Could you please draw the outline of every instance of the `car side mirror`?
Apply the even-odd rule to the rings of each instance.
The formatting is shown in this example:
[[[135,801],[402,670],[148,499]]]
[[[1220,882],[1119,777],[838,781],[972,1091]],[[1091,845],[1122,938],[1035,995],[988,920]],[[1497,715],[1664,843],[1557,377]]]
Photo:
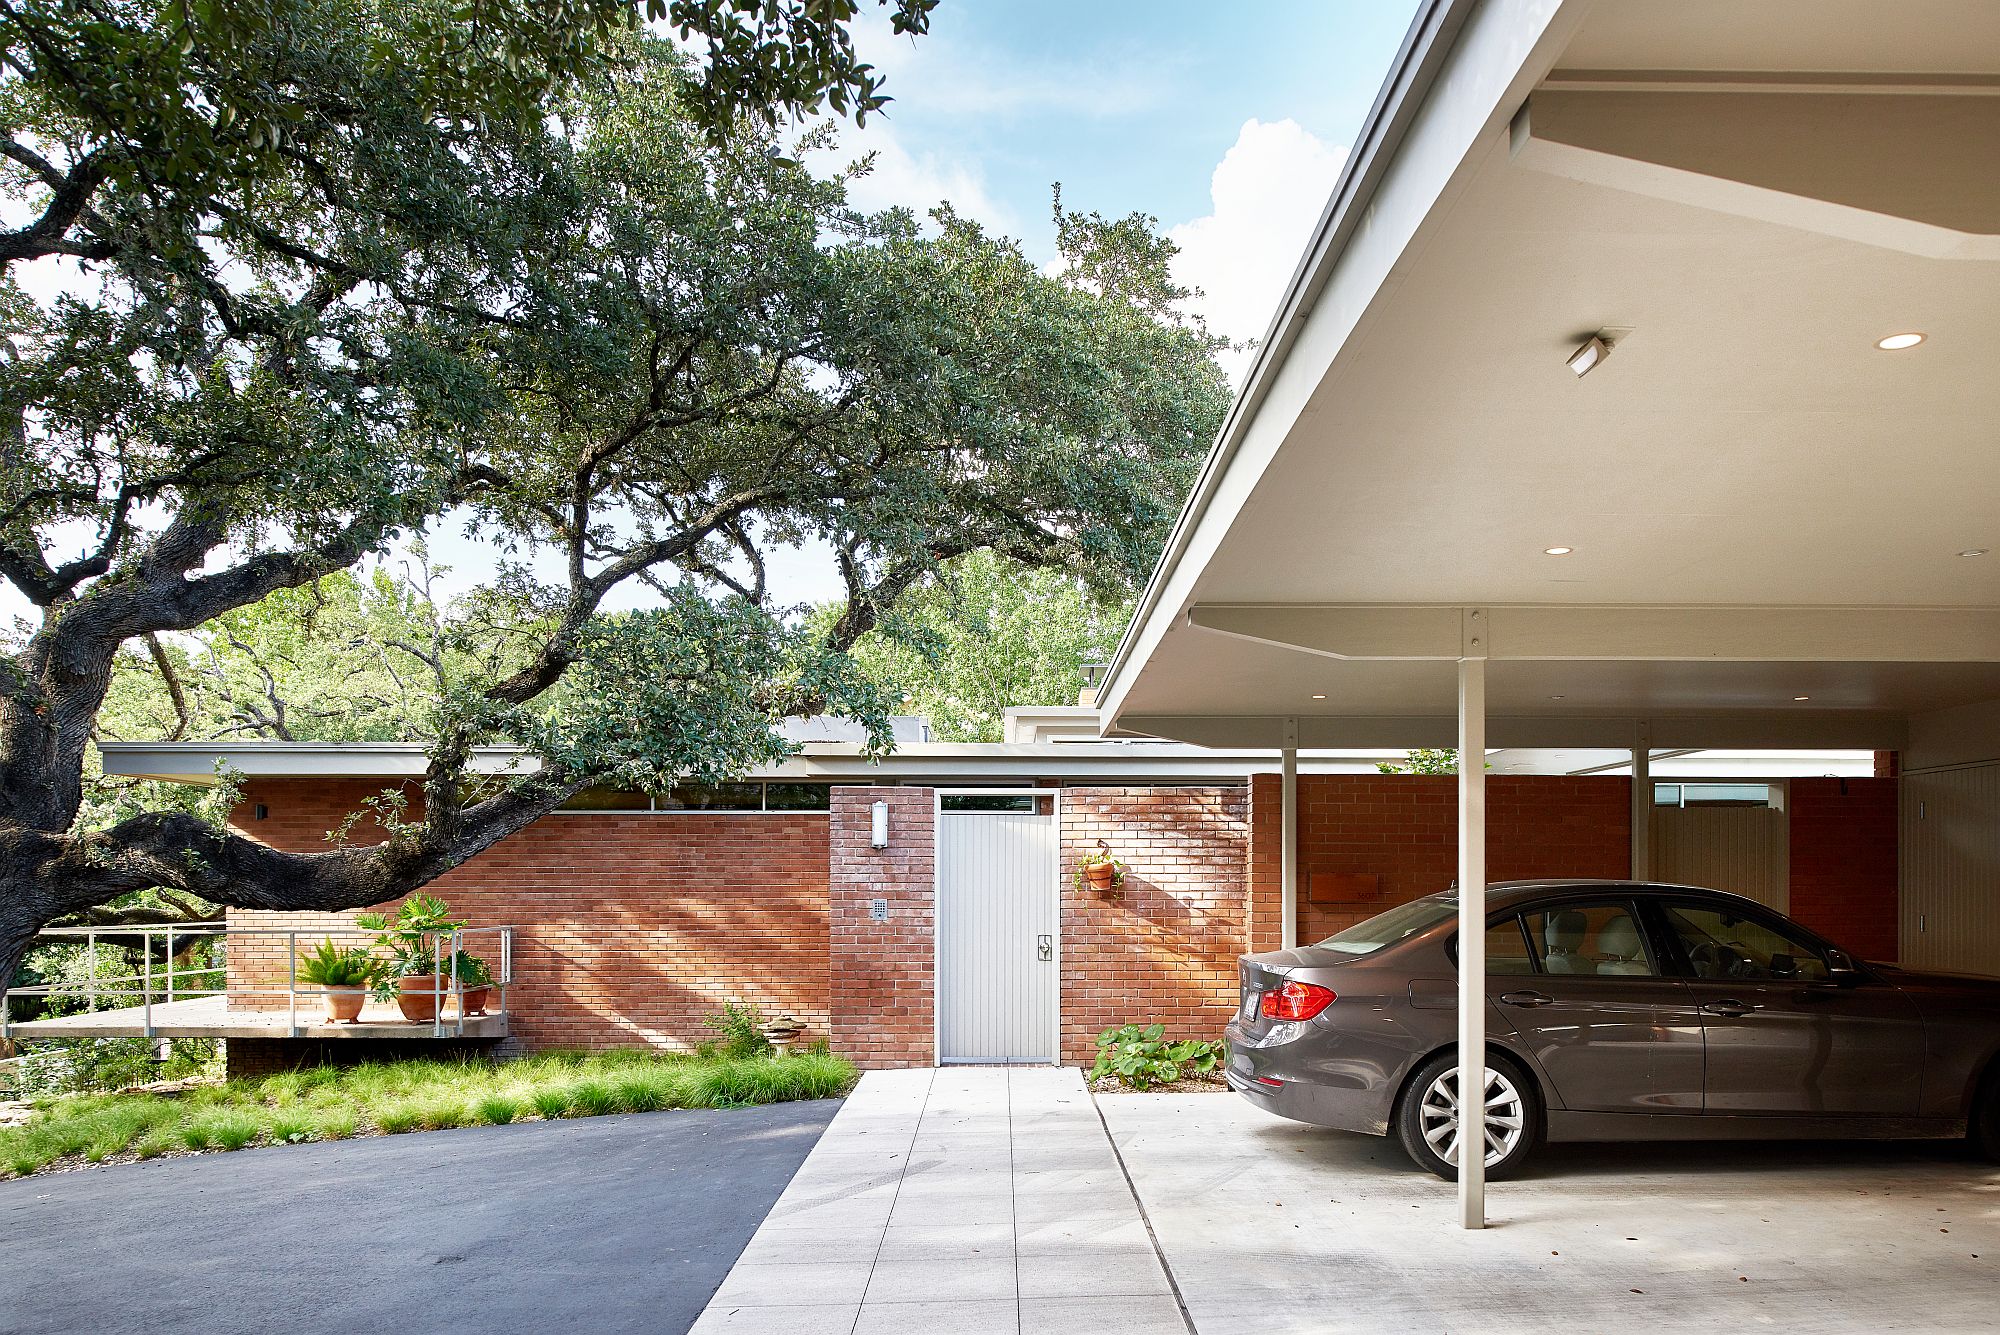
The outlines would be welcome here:
[[[1827,960],[1830,981],[1843,986],[1853,986],[1858,984],[1863,977],[1853,958],[1841,950],[1831,950]]]

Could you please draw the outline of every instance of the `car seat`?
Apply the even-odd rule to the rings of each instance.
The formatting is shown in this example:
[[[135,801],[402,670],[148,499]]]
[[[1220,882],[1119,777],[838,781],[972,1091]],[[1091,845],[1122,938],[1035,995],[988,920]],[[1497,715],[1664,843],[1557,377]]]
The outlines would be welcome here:
[[[1653,972],[1645,959],[1643,943],[1635,922],[1628,914],[1621,913],[1606,922],[1597,935],[1596,952],[1602,958],[1595,971],[1600,975],[1647,976]]]
[[[1578,909],[1551,913],[1547,918],[1544,930],[1544,969],[1551,974],[1579,975],[1599,972],[1594,963],[1579,952],[1588,929],[1588,917]]]

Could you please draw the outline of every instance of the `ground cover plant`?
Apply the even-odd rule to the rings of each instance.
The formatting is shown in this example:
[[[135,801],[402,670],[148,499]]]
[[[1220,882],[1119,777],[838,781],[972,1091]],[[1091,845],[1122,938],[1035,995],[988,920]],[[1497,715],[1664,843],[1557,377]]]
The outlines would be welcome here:
[[[342,1067],[317,1067],[259,1078],[204,1085],[173,1093],[136,1092],[74,1095],[38,1101],[34,1118],[23,1126],[0,1129],[0,1176],[25,1176],[48,1168],[164,1155],[512,1122],[682,1108],[724,1108],[844,1095],[857,1078],[849,1061],[821,1053],[749,1058],[622,1052],[546,1053],[502,1063],[476,1059],[399,1061]]]
[[[1129,1024],[1106,1029],[1096,1039],[1097,1057],[1089,1076],[1092,1082],[1113,1078],[1125,1088],[1142,1091],[1175,1085],[1187,1079],[1214,1076],[1223,1054],[1223,1043],[1199,1039],[1167,1040],[1163,1024],[1146,1025]]]

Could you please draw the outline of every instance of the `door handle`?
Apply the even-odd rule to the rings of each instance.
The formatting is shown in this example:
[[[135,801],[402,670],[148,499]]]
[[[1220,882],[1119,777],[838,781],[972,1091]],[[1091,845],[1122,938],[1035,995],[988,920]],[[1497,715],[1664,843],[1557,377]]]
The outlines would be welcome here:
[[[1733,1018],[1742,1017],[1760,1007],[1734,999],[1724,999],[1702,1005],[1699,1009],[1704,1013]]]
[[[1536,1008],[1553,1004],[1553,998],[1538,991],[1527,990],[1505,993],[1498,998],[1502,1003],[1519,1008]]]
[[[1053,943],[1052,934],[1040,934],[1037,938],[1037,960],[1042,961],[1051,961],[1053,956]]]

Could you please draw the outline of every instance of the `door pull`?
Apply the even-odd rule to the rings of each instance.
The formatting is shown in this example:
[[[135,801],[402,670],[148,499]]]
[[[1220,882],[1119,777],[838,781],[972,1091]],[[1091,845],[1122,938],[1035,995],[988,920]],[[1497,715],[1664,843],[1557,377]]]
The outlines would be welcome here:
[[[1053,943],[1051,934],[1040,934],[1037,939],[1037,959],[1044,962],[1053,960]]]
[[[1741,1018],[1759,1007],[1733,999],[1725,999],[1702,1005],[1700,1010],[1708,1014],[1732,1018]]]
[[[1552,1004],[1553,998],[1538,991],[1528,990],[1509,992],[1498,997],[1502,1003],[1519,1008],[1536,1008]]]

